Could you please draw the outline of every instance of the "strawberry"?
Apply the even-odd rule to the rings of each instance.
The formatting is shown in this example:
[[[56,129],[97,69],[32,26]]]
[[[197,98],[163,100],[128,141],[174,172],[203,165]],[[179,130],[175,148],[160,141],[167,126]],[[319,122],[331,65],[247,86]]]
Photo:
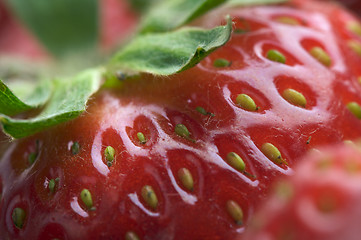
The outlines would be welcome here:
[[[0,54],[24,57],[41,60],[49,59],[51,55],[33,35],[22,22],[18,20],[6,5],[4,1],[0,1],[0,32],[1,36],[0,41]],[[99,23],[100,27],[99,40],[99,48],[103,51],[108,51],[113,48],[130,33],[135,26],[136,20],[135,12],[130,10],[129,4],[124,0],[99,0],[100,8],[99,12],[100,16]]]
[[[295,169],[295,174],[278,184],[278,188],[270,199],[266,201],[263,208],[254,219],[253,226],[248,229],[248,239],[256,240],[259,239],[313,239],[317,240],[326,239],[345,239],[349,240],[358,239],[361,232],[358,224],[361,219],[361,210],[356,206],[361,199],[361,188],[360,184],[361,178],[361,152],[359,146],[351,146],[348,144],[334,146],[315,152],[305,157]]]
[[[165,77],[145,73],[133,78],[124,79],[119,75],[121,83],[111,87],[107,85],[95,94],[88,103],[86,112],[76,119],[11,143],[1,156],[0,169],[2,192],[0,219],[0,231],[6,239],[229,239],[242,236],[251,217],[268,194],[270,184],[278,177],[291,174],[298,158],[313,147],[361,137],[361,105],[360,89],[361,37],[358,32],[359,22],[353,15],[335,5],[310,1],[296,0],[282,5],[218,9],[191,23],[208,28],[218,25],[227,13],[233,18],[234,31],[228,43],[211,54],[193,68]]]

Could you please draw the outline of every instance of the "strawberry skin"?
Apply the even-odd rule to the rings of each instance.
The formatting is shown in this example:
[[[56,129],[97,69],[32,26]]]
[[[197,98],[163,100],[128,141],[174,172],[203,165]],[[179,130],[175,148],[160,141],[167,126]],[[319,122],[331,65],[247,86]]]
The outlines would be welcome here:
[[[317,240],[328,239],[332,240],[341,239],[354,240],[359,239],[361,232],[359,226],[361,218],[361,211],[358,205],[361,199],[361,147],[348,144],[329,147],[320,151],[314,152],[303,159],[300,165],[295,168],[295,175],[288,178],[279,184],[275,194],[270,199],[266,201],[262,209],[253,221],[253,226],[248,229],[248,239],[256,240],[261,239],[292,239],[296,240],[300,239],[313,239]]]
[[[117,88],[100,90],[90,101],[86,112],[77,119],[25,139],[14,141],[0,156],[0,177],[2,185],[2,196],[0,206],[0,231],[6,239],[231,239],[242,236],[250,218],[267,195],[270,184],[280,176],[291,174],[298,158],[310,149],[323,145],[361,137],[361,127],[358,106],[361,102],[359,81],[361,57],[357,49],[357,43],[361,44],[361,36],[349,24],[359,23],[351,14],[333,5],[308,1],[294,1],[286,5],[257,7],[215,11],[194,23],[204,26],[218,25],[226,13],[230,13],[234,22],[234,32],[231,40],[192,69],[165,78],[143,74],[139,78],[126,80]]]

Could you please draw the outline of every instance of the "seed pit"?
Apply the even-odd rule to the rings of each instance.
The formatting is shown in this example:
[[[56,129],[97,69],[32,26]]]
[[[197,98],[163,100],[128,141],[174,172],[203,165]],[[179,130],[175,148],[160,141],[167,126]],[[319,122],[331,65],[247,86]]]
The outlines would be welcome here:
[[[313,108],[316,104],[316,100],[317,94],[314,93],[308,86],[305,82],[292,77],[286,76],[279,76],[275,78],[274,82],[279,93],[281,97],[291,104],[302,108],[309,109]],[[288,94],[291,96],[285,96],[285,91],[289,90],[287,89],[290,89],[302,94],[303,98],[296,95]]]
[[[167,153],[168,162],[173,176],[175,180],[177,185],[185,191],[191,193],[195,193],[199,189],[199,185],[198,178],[199,174],[198,169],[204,169],[204,165],[203,168],[199,166],[200,161],[193,153],[182,150],[172,150]]]
[[[238,50],[232,47],[226,45],[220,48],[219,48],[208,56],[203,60],[200,63],[202,66],[208,69],[213,69],[219,71],[225,71],[242,69],[243,68],[247,65],[244,60],[243,53]]]
[[[148,185],[146,185],[142,187],[141,191],[141,195],[144,201],[147,205],[149,207],[154,210],[156,210],[158,205],[158,198],[152,186]]]
[[[99,157],[100,156],[104,164],[108,166],[109,168],[113,166],[113,170],[115,169],[114,166],[118,164],[117,159],[122,159],[123,152],[124,146],[123,141],[120,136],[116,130],[112,128],[107,128],[102,134],[102,143]]]
[[[158,136],[157,131],[152,121],[147,117],[143,115],[139,115],[133,122],[133,126],[126,127],[126,131],[129,137],[133,143],[135,145],[144,148],[148,148],[152,146],[156,141]]]
[[[320,63],[326,67],[331,67],[333,62],[331,55],[328,52],[324,45],[317,41],[313,39],[303,39],[301,42],[301,44],[304,48],[310,55],[312,57]]]
[[[215,142],[219,152],[220,157],[231,167],[238,172],[242,174],[248,178],[253,181],[257,179],[257,177],[254,173],[254,169],[253,162],[250,158],[250,154],[252,151],[252,149],[247,149],[246,145],[242,142],[236,138],[232,138],[223,136],[221,136],[217,138],[216,137]]]
[[[263,93],[244,82],[239,82],[237,83],[232,83],[227,86],[230,92],[230,97],[235,107],[239,108],[246,111],[257,113],[263,113],[271,107],[269,100],[263,95]]]
[[[299,64],[299,62],[294,56],[284,49],[279,46],[275,44],[269,43],[264,43],[262,47],[263,54],[264,58],[270,61],[281,64],[292,66]]]
[[[177,141],[181,141],[188,144],[196,144],[204,135],[204,130],[202,126],[193,118],[184,113],[172,110],[167,110],[167,115],[170,121],[169,128],[165,129],[169,135]],[[192,109],[193,114],[199,114],[196,110]]]
[[[264,24],[254,20],[248,19],[242,17],[238,17],[233,20],[234,28],[234,33],[237,37],[237,35],[241,35],[249,32],[256,31],[263,28],[264,28],[268,27]]]
[[[346,24],[346,27],[350,32],[358,37],[361,37],[361,24],[357,21],[351,21]]]
[[[306,21],[295,16],[289,15],[274,15],[272,18],[274,21],[283,24],[293,26],[305,26],[307,24]]]
[[[12,220],[15,227],[19,229],[22,229],[25,224],[26,220],[26,212],[23,208],[19,207],[17,207],[13,209],[12,214]]]

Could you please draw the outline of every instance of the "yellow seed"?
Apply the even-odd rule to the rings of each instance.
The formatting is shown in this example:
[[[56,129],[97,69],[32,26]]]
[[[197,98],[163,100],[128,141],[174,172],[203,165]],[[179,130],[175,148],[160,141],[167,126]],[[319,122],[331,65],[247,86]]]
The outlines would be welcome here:
[[[231,152],[229,154],[228,152],[226,159],[227,163],[237,170],[241,172],[244,172],[245,168],[245,164],[243,160],[237,153]]]
[[[74,142],[71,147],[71,151],[73,155],[75,155],[79,153],[80,147],[80,146],[78,142]]]
[[[25,222],[26,214],[24,209],[20,208],[15,208],[12,213],[12,219],[14,224],[18,229],[22,229]]]
[[[287,165],[287,163],[283,159],[280,152],[277,147],[270,143],[265,143],[264,145],[263,143],[261,150],[265,156],[269,158],[272,161],[277,164],[283,164],[283,163]]]
[[[293,197],[294,193],[294,190],[290,182],[284,180],[279,182],[276,185],[275,192],[277,197],[281,200],[289,200]]]
[[[329,55],[322,48],[318,47],[314,47],[310,50],[310,54],[317,60],[324,65],[328,67],[331,66],[331,59]]]
[[[337,206],[338,206],[336,198],[331,192],[323,192],[325,193],[321,193],[321,194],[316,201],[316,205],[321,213],[328,214],[333,212],[337,210]]]
[[[93,206],[93,202],[91,194],[89,190],[87,189],[83,189],[81,192],[80,197],[85,206],[89,209],[91,209]]]
[[[225,59],[221,58],[217,59],[213,62],[213,64],[214,66],[219,68],[228,67],[231,65],[231,62]]]
[[[249,111],[257,111],[258,109],[258,108],[253,99],[249,96],[245,94],[239,94],[236,99],[236,103],[242,108]]]
[[[178,124],[176,125],[174,130],[177,135],[186,139],[194,143],[196,142],[195,140],[190,137],[190,133],[186,126],[182,124]]]
[[[157,208],[158,204],[158,200],[156,195],[152,187],[148,185],[147,185],[143,187],[141,191],[141,194],[144,200],[150,208],[151,207],[154,211]]]
[[[354,21],[352,21],[347,24],[347,29],[353,33],[361,37],[361,26],[358,22]]]
[[[285,64],[286,62],[286,57],[280,52],[274,49],[272,49],[268,51],[266,55],[267,58],[272,61],[281,63]]]
[[[355,143],[351,140],[344,140],[343,143],[348,146],[354,147],[355,145]]]
[[[186,168],[180,168],[178,172],[178,176],[183,186],[187,189],[191,191],[193,191],[194,185],[194,183],[192,175],[190,171]]]
[[[300,25],[299,21],[296,19],[291,17],[285,16],[281,16],[275,19],[276,21],[284,24],[293,25]]]
[[[226,204],[226,208],[228,213],[233,219],[236,223],[236,224],[241,225],[243,224],[243,211],[239,205],[234,201],[232,200],[228,200]]]
[[[352,174],[356,174],[360,173],[361,167],[360,162],[354,159],[348,159],[348,161],[344,163],[344,169],[348,172],[346,173]]]
[[[140,143],[140,144],[144,144],[148,141],[147,140],[143,133],[142,132],[138,132],[137,135],[138,139]]]
[[[324,157],[324,158],[319,161],[318,160],[317,167],[318,169],[322,171],[328,170],[328,169],[333,166],[331,165],[334,163],[333,159],[328,157]]]
[[[104,151],[104,155],[106,162],[107,160],[107,165],[110,167],[112,164],[114,160],[115,155],[115,151],[113,147],[109,146],[107,146]]]
[[[349,110],[352,113],[359,119],[361,119],[361,108],[359,104],[355,102],[351,102],[346,105]]]
[[[297,106],[305,108],[307,103],[307,101],[303,94],[293,89],[287,89],[283,91],[282,96],[282,97],[290,103]]]
[[[358,41],[354,40],[351,40],[347,42],[349,48],[354,52],[361,57],[361,45]]]
[[[51,179],[48,184],[49,191],[52,193],[54,193],[56,189],[58,183],[60,179],[58,178],[54,178],[56,179]]]
[[[358,82],[361,86],[361,77],[360,75],[357,79]]]
[[[140,240],[140,239],[137,234],[131,231],[127,232],[125,235],[125,239],[128,240]]]

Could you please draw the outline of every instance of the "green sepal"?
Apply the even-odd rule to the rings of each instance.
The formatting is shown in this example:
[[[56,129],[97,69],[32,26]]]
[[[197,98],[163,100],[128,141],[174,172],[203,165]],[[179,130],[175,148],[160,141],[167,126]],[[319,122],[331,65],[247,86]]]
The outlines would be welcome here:
[[[3,131],[14,138],[20,138],[29,136],[47,128],[75,118],[83,112],[89,97],[99,89],[103,72],[104,69],[96,68],[94,69],[90,69],[83,72],[70,79],[58,79],[53,81],[54,90],[49,100],[39,115],[33,118],[25,119],[16,119],[0,113],[0,121],[3,127]]]
[[[28,91],[14,91],[19,94],[15,94],[4,82],[0,80],[0,114],[11,116],[39,107],[43,104],[49,99],[51,90],[51,83],[48,81],[41,81],[34,86],[34,84],[26,84],[30,82],[20,83],[26,87]]]
[[[232,28],[232,20],[227,16],[227,25],[216,27],[209,30],[197,28],[184,28],[173,32],[148,34],[139,36],[122,50],[116,54],[109,64],[109,70],[114,71],[120,69],[132,72],[144,72],[159,75],[168,75],[180,72],[190,68],[197,64],[205,57],[213,51],[227,42],[231,36]]]
[[[185,24],[209,11],[211,9],[226,2],[228,0],[173,0],[171,1],[161,1],[157,4],[153,6],[146,16],[144,18],[141,25],[141,33],[158,32],[164,32],[172,30],[177,28]]]
[[[58,57],[60,57],[80,51],[87,51],[95,48],[98,40],[99,19],[98,2],[97,0],[12,0],[7,0],[8,5],[12,8],[13,11],[22,21],[26,25],[51,53]]]
[[[274,4],[278,4],[287,2],[290,0],[228,0],[228,5],[248,6],[255,5],[261,5]]]

